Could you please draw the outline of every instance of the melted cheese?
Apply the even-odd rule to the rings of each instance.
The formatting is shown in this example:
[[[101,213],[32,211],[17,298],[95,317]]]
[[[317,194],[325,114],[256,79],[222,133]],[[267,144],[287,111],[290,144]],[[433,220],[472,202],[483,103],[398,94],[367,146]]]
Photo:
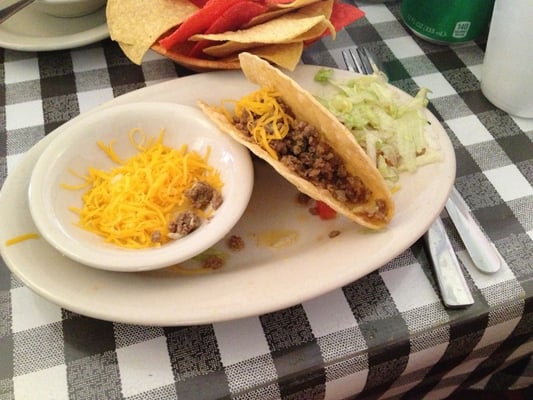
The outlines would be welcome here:
[[[209,149],[204,156],[187,149],[185,144],[179,150],[163,145],[163,130],[157,139],[147,139],[142,131],[135,129],[130,132],[130,141],[139,152],[128,160],[122,161],[115,152],[112,143],[106,145],[102,143],[97,144],[118,166],[109,171],[89,168],[84,184],[77,186],[61,185],[67,189],[76,189],[85,185],[90,188],[82,195],[83,207],[79,209],[73,207],[69,209],[79,214],[79,226],[103,237],[106,242],[129,248],[144,248],[164,244],[170,240],[167,236],[169,223],[176,214],[190,207],[190,201],[184,194],[194,183],[202,180],[220,192],[222,185],[219,172],[208,164]],[[161,241],[155,244],[151,238],[155,232],[159,233]]]
[[[235,103],[235,113],[237,117],[242,118],[246,111],[257,118],[249,119],[247,128],[254,141],[270,154],[273,158],[278,159],[277,153],[270,145],[271,141],[283,139],[289,132],[293,119],[289,114],[287,114],[276,98],[281,95],[277,92],[262,88],[242,98]]]

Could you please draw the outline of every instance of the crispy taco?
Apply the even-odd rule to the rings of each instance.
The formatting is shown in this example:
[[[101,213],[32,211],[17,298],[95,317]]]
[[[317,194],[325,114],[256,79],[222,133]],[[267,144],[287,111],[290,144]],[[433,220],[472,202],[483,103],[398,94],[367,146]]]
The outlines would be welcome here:
[[[241,53],[239,57],[242,70],[249,81],[258,85],[260,89],[238,100],[232,101],[230,108],[226,102],[221,106],[210,105],[200,100],[199,106],[208,117],[223,131],[245,146],[257,156],[265,160],[300,191],[317,200],[324,202],[339,213],[366,227],[374,229],[384,228],[390,221],[394,213],[394,205],[391,193],[382,176],[348,130],[307,91],[298,85],[295,81],[267,62],[249,53]]]

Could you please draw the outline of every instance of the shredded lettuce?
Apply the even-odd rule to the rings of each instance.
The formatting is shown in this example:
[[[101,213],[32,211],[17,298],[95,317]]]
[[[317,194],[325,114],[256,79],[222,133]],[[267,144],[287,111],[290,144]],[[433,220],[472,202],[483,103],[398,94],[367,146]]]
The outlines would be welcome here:
[[[332,69],[321,68],[315,76],[315,80],[325,85],[331,85],[334,89],[333,93],[326,96],[317,96],[318,100],[344,124],[352,133],[357,141],[365,150],[368,156],[391,187],[395,185],[401,172],[414,172],[420,166],[439,161],[441,157],[439,150],[427,135],[428,120],[425,115],[425,109],[428,103],[427,97],[428,89],[422,88],[415,96],[406,101],[389,85],[384,74],[380,73],[365,75],[343,82],[335,80]]]

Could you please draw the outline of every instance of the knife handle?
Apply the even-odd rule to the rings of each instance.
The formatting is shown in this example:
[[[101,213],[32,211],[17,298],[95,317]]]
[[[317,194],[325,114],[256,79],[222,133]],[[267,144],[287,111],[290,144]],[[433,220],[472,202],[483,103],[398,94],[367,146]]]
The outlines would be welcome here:
[[[465,307],[473,304],[474,300],[464,276],[443,224],[439,216],[434,222],[425,234],[424,239],[427,245],[436,276],[443,302],[447,307],[454,308]]]
[[[501,259],[495,247],[481,229],[472,216],[468,206],[455,187],[453,186],[446,204],[446,209],[456,228],[475,266],[483,272],[490,274],[497,272],[501,266]]]

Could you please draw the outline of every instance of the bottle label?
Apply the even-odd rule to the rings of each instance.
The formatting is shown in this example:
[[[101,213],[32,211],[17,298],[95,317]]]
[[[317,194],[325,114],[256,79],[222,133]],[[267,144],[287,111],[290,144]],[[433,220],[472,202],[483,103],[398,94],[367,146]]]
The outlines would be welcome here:
[[[471,22],[467,21],[460,21],[458,22],[457,22],[454,28],[452,35],[452,37],[457,38],[463,38],[467,37],[471,24]]]

